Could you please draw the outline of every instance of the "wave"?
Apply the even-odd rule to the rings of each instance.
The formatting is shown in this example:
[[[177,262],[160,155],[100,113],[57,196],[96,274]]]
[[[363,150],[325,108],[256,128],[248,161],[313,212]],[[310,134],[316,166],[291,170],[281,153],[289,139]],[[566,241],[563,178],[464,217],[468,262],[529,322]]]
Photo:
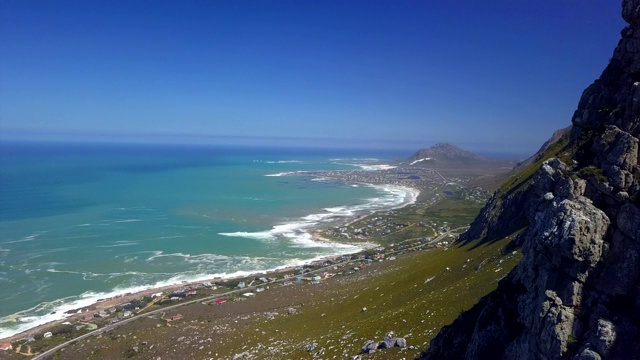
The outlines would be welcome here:
[[[114,222],[119,223],[123,223],[136,222],[140,222],[143,220],[139,219],[127,219],[125,220],[118,220]]]
[[[253,162],[257,163],[276,164],[304,164],[307,162],[300,160],[253,160]]]
[[[363,161],[376,162],[381,160],[377,158],[331,158],[333,159],[329,159],[329,161],[334,162],[342,162],[347,161],[352,162]]]
[[[250,270],[232,269],[219,272],[201,272],[150,274],[136,272],[114,273],[110,274],[78,273],[84,276],[119,276],[164,275],[166,280],[152,282],[144,285],[135,285],[115,288],[110,291],[101,292],[87,291],[78,296],[67,297],[48,302],[41,303],[31,308],[0,318],[0,338],[6,338],[20,333],[41,325],[55,321],[62,320],[103,299],[119,297],[127,294],[177,285],[207,281],[214,279],[228,279],[258,275],[287,268],[301,266],[325,258],[326,254],[308,259],[295,258],[284,260],[277,258],[244,257],[230,258],[225,256],[212,254],[193,255],[180,253],[164,254],[160,251],[156,251],[157,256],[175,256],[202,262],[203,259],[232,260],[235,266],[249,266]],[[76,273],[71,271],[48,269],[52,273]]]
[[[17,240],[2,242],[2,244],[12,244],[26,242],[34,241],[36,238],[45,233],[47,232],[45,231],[40,231],[29,235]]]
[[[274,177],[287,176],[292,175],[297,173],[299,172],[283,172],[279,173],[269,174],[263,175],[269,177]]]
[[[114,244],[106,245],[96,245],[97,248],[110,248],[128,246],[132,246],[137,245],[140,243],[133,241],[118,241]]]
[[[382,210],[402,207],[415,202],[419,194],[418,190],[410,188],[390,185],[366,185],[376,189],[383,193],[382,196],[366,199],[364,203],[356,205],[324,208],[322,213],[311,214],[298,219],[273,226],[271,230],[251,232],[244,231],[219,233],[219,235],[230,237],[238,237],[267,242],[286,241],[297,247],[322,248],[330,248],[339,252],[345,251],[356,252],[363,249],[354,245],[320,241],[316,240],[312,235],[313,231],[324,225],[333,224],[354,218],[358,215],[371,213]]]
[[[350,165],[360,167],[362,170],[369,171],[387,170],[397,168],[397,166],[390,165],[386,164],[368,165],[364,164],[347,164]]]

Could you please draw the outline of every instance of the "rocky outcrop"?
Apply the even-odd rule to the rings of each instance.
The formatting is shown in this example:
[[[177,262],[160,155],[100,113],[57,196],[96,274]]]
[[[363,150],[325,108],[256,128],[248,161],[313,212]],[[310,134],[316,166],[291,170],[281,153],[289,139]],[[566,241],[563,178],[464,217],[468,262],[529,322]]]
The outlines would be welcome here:
[[[640,128],[640,0],[624,0],[622,16],[630,24],[622,32],[622,37],[609,64],[599,79],[585,90],[573,117],[566,157],[561,161],[555,158],[545,161],[515,199],[511,194],[497,193],[463,240],[481,237],[499,237],[523,224],[527,228],[519,238],[524,259],[500,283],[497,290],[485,297],[472,309],[460,315],[454,323],[442,329],[421,358],[428,359],[640,359],[640,169],[638,165]],[[509,224],[496,224],[501,219],[510,220]]]

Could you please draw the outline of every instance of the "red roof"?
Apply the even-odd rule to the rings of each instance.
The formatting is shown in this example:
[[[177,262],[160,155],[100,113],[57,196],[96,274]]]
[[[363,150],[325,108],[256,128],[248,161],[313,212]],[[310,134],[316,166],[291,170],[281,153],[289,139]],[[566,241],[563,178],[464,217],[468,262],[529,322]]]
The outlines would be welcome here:
[[[11,350],[12,348],[12,347],[11,343],[5,343],[0,346],[1,351],[2,350]]]
[[[226,300],[228,299],[219,299],[215,301],[215,304],[218,305],[222,304],[228,301]]]
[[[171,321],[174,321],[179,320],[183,318],[183,315],[181,314],[177,314],[171,317]]]

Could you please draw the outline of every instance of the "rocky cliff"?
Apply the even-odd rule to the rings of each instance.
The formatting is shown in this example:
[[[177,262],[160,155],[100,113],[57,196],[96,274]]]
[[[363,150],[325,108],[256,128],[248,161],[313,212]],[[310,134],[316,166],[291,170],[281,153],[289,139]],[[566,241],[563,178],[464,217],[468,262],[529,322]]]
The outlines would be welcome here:
[[[440,332],[423,355],[423,359],[640,359],[640,169],[638,165],[640,128],[640,0],[624,0],[622,14],[627,26],[609,64],[599,79],[585,90],[572,120],[572,128],[560,145],[526,170],[508,181],[491,199],[462,240],[493,239],[523,229],[518,239],[523,255],[521,263],[499,283],[498,288]]]

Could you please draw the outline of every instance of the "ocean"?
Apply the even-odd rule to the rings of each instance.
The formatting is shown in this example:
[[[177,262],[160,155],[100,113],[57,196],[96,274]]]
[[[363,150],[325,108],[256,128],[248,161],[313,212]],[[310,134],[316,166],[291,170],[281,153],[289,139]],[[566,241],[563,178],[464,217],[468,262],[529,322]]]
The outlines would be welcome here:
[[[408,156],[403,153],[350,150],[160,145],[0,143],[0,339],[44,323],[63,318],[64,312],[94,303],[99,299],[161,286],[221,277],[227,278],[303,264],[323,257],[360,251],[356,245],[314,241],[310,235],[314,229],[333,225],[372,211],[398,207],[415,200],[407,189],[346,183],[309,176],[296,176],[296,172],[317,170],[376,169],[378,161]]]

